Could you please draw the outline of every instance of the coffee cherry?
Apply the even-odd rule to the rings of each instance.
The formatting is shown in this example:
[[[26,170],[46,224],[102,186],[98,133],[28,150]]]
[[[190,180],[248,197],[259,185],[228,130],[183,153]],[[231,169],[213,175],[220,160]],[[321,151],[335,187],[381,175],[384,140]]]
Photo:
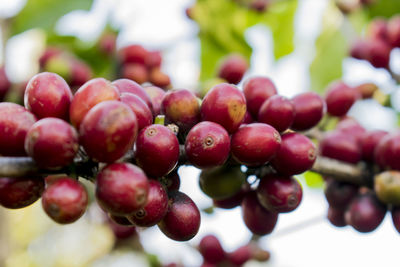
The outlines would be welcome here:
[[[71,87],[77,87],[81,86],[91,79],[93,75],[92,71],[89,65],[83,61],[75,58],[70,60],[71,70],[71,74],[68,81]]]
[[[387,30],[388,40],[389,44],[393,47],[400,47],[400,16],[398,15],[396,15],[389,20],[387,26]]]
[[[344,117],[337,123],[336,128],[336,130],[347,135],[354,137],[359,145],[361,146],[362,140],[366,132],[366,129],[358,122],[353,118],[351,117]]]
[[[26,207],[32,204],[40,198],[44,189],[44,183],[43,179],[39,177],[26,178],[20,177],[16,178],[0,177],[0,205],[6,208],[11,209],[17,209]]]
[[[273,167],[280,173],[285,175],[289,175],[299,174],[304,172],[312,167],[316,159],[316,155],[317,153],[316,148],[312,141],[305,136],[301,134],[295,133],[288,133],[281,136],[281,145],[276,155],[271,162]]]
[[[157,224],[165,215],[167,211],[168,207],[168,197],[167,193],[161,184],[161,183],[155,180],[149,180],[149,188],[147,201],[145,205],[137,211],[127,217],[134,225],[144,227],[149,227]]]
[[[195,124],[199,122],[200,118],[200,110],[199,103],[197,97],[193,93],[188,90],[183,89],[168,91],[164,97],[161,103],[161,114],[164,114],[166,119],[167,123],[172,123],[176,124],[181,132],[186,132],[190,130]]]
[[[73,125],[78,129],[82,121],[89,110],[97,104],[104,101],[109,100],[120,100],[119,93],[116,87],[114,86],[108,81],[102,78],[97,78],[89,81],[80,87],[75,94],[70,106],[70,120]]]
[[[121,216],[110,214],[108,214],[110,220],[119,225],[126,226],[133,226],[132,222],[129,221],[127,217],[128,216]]]
[[[144,89],[149,96],[151,100],[153,108],[153,116],[156,117],[156,116],[161,114],[161,103],[163,98],[166,93],[165,91],[158,87],[154,86],[145,86]]]
[[[0,102],[3,101],[4,98],[8,92],[11,86],[11,85],[10,81],[9,81],[5,71],[5,67],[3,66],[1,66],[0,69]]]
[[[163,125],[151,125],[144,128],[140,131],[136,141],[136,151],[135,158],[138,164],[149,176],[156,177],[160,177],[169,173],[177,164],[179,157],[179,143],[177,138],[173,133],[173,132]]]
[[[385,135],[379,142],[375,150],[374,154],[375,162],[383,169],[389,169],[400,170],[400,133],[390,133],[392,134]]]
[[[238,54],[233,54],[228,56],[223,60],[223,61],[219,68],[218,73],[218,77],[224,79],[229,83],[234,84],[238,84],[241,80],[244,74],[247,70],[249,66],[247,61],[242,55]]]
[[[272,96],[277,94],[277,90],[272,80],[266,77],[253,77],[246,80],[243,85],[243,92],[245,96],[248,110],[254,118],[257,118],[260,108],[264,102]]]
[[[343,182],[341,182],[331,179],[333,180],[329,180],[326,182],[325,191],[324,189],[325,196],[331,208],[332,207],[333,207],[337,209],[345,209],[352,200],[357,194],[359,188],[355,185]]]
[[[146,204],[149,190],[149,183],[147,178],[143,171],[134,165],[127,163],[114,163],[104,168],[97,176],[96,181],[96,197],[99,204],[104,210],[115,215],[123,216],[131,214],[141,208]]]
[[[358,143],[355,137],[345,133],[338,131],[334,131],[329,133],[325,134],[319,145],[320,154],[323,156],[342,161],[354,164],[361,160],[361,148]]]
[[[374,190],[378,199],[382,202],[386,204],[391,204],[396,206],[400,205],[400,171],[385,171],[375,176],[374,181]]]
[[[66,166],[73,162],[73,160],[79,148],[78,138],[78,134],[75,129],[66,122],[57,118],[45,118],[32,125],[25,138],[25,149],[28,155],[33,158],[38,165],[43,168],[56,168]]]
[[[386,20],[379,18],[378,18],[371,21],[367,28],[366,34],[368,39],[372,40],[372,41],[376,40],[380,40],[384,42],[388,42],[388,29]]]
[[[247,124],[253,123],[254,121],[253,117],[251,115],[247,110],[244,117],[244,118],[242,122],[241,126]]]
[[[259,201],[262,206],[270,211],[282,213],[290,212],[297,208],[300,203],[302,199],[302,190],[301,186],[294,177],[267,176],[262,178],[257,188],[257,196]]]
[[[232,252],[228,254],[228,261],[234,265],[235,266],[241,266],[251,259],[253,255],[251,245],[245,245],[238,248]]]
[[[327,107],[327,111],[330,115],[339,117],[345,115],[354,103],[358,98],[359,96],[357,91],[341,81],[331,83],[328,87],[325,98],[326,103]]]
[[[213,199],[213,202],[214,206],[219,208],[226,209],[232,209],[238,206],[240,206],[243,199],[245,195],[249,192],[250,188],[247,183],[244,183],[239,191],[232,196],[228,197],[229,198],[217,199]]]
[[[176,191],[178,191],[180,187],[180,177],[178,173],[178,169],[175,169],[167,175],[158,178],[158,181],[166,188],[167,192]]]
[[[187,241],[193,238],[197,233],[199,229],[200,225],[200,214],[199,210],[195,204],[190,197],[183,193],[178,191],[174,191],[169,194],[169,205],[167,213],[164,217],[158,224],[159,229],[168,237],[174,240],[179,241]]]
[[[117,88],[120,94],[125,93],[130,93],[136,95],[142,99],[149,107],[152,111],[152,102],[149,96],[143,88],[137,83],[131,80],[127,79],[119,79],[112,82],[112,84]]]
[[[379,142],[382,138],[388,134],[386,131],[380,130],[374,130],[364,134],[363,139],[362,137],[361,142],[362,158],[365,160],[369,162],[373,162],[374,160],[374,153],[377,146]]]
[[[156,68],[152,68],[149,75],[149,79],[152,84],[158,87],[165,88],[167,88],[171,83],[169,76],[162,71],[160,67],[154,67]]]
[[[120,61],[123,63],[137,63],[142,64],[144,65],[149,52],[142,46],[137,44],[134,44],[123,47],[119,52]]]
[[[22,156],[26,155],[24,147],[24,143],[26,135],[31,126],[37,121],[34,115],[23,107],[19,105],[12,103],[8,103],[4,102],[0,104],[0,154],[3,156]]]
[[[350,225],[355,229],[360,232],[365,233],[374,231],[381,223],[385,216],[386,212],[386,208],[383,204],[379,202],[375,195],[372,193],[365,193],[367,194],[362,194],[353,199],[348,208],[345,214],[346,223]]]
[[[138,83],[138,84],[142,84],[148,81],[149,79],[149,74],[147,69],[145,65],[134,63],[123,64],[122,68],[121,72],[122,72],[121,76],[126,79],[128,79]]]
[[[264,208],[259,202],[255,190],[247,194],[244,198],[241,205],[242,211],[242,217],[247,228],[254,234],[261,235],[265,235],[270,234],[273,230],[277,222],[278,218],[278,213],[270,211]]]
[[[400,207],[393,207],[392,212],[391,210],[392,220],[394,226],[398,233],[399,232],[400,234]]]
[[[354,42],[351,47],[350,52],[351,57],[362,60],[366,60],[369,58],[370,48],[371,47],[370,42],[372,41],[359,39]]]
[[[87,114],[81,124],[79,132],[80,138],[80,142],[89,156],[96,161],[110,163],[115,161],[122,157],[128,150],[132,148],[138,132],[138,124],[136,116],[126,104],[118,101],[104,101],[91,109]]]
[[[331,224],[332,224],[337,227],[343,227],[347,225],[346,221],[345,220],[345,210],[338,208],[334,208],[336,207],[329,206],[328,208],[328,212],[327,217]]]
[[[197,124],[188,133],[185,143],[185,150],[188,160],[195,166],[199,168],[208,168],[222,165],[228,158],[230,150],[230,139],[226,130],[221,126],[213,122],[204,121]]]
[[[137,119],[138,125],[138,129],[139,131],[143,128],[147,126],[152,124],[153,120],[153,116],[152,112],[148,106],[141,98],[136,95],[129,93],[122,93],[120,97],[121,102],[129,106],[131,110],[135,113]]]
[[[245,99],[243,93],[234,86],[224,83],[215,86],[207,93],[203,100],[201,107],[201,117],[203,121],[210,121],[215,122],[219,124],[225,128],[229,133],[233,133],[238,129],[244,118],[246,110],[246,104]]]
[[[232,155],[239,163],[249,166],[259,166],[264,164],[273,158],[277,152],[280,146],[281,138],[278,132],[270,125],[262,123],[253,123],[241,127],[232,135],[231,148]]]
[[[371,64],[373,66],[376,68],[388,68],[390,59],[391,48],[387,43],[383,41],[378,39],[379,40],[375,40],[371,41],[370,45],[368,48],[368,55],[367,59]]]
[[[317,125],[321,119],[324,114],[325,108],[325,103],[323,99],[317,94],[313,92],[308,92],[299,94],[292,98],[292,102],[294,106],[295,112],[295,118],[291,127],[292,129],[300,131],[307,130]]]
[[[209,197],[215,199],[225,199],[234,195],[241,190],[243,183],[245,182],[246,176],[240,169],[239,167],[232,167],[222,166],[217,168],[207,169],[203,170],[200,175],[199,180],[200,189]]]
[[[294,107],[291,101],[285,97],[277,95],[274,95],[265,101],[261,106],[259,110],[258,117],[258,121],[264,123],[268,124],[274,127],[277,131],[282,132],[288,129],[292,124],[294,120],[295,114]]]
[[[202,238],[199,244],[199,250],[205,261],[212,264],[216,264],[223,261],[225,258],[225,252],[221,245],[220,241],[218,239],[215,235],[207,235]]]
[[[77,181],[71,178],[67,177],[62,177],[57,180],[46,188],[42,196],[42,205],[44,210],[48,216],[56,222],[62,224],[66,224],[71,223],[79,219],[84,213],[86,209],[88,202],[88,197],[87,192],[84,186]]]
[[[148,52],[147,56],[145,59],[145,64],[147,68],[151,68],[160,67],[162,62],[162,56],[160,51],[151,51],[149,52]]]

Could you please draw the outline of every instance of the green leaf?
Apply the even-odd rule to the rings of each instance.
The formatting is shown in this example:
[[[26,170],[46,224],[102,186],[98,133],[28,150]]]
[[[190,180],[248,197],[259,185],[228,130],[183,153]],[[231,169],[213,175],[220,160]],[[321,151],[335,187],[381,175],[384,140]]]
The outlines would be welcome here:
[[[366,12],[371,19],[378,16],[383,17],[389,18],[399,13],[400,9],[400,1],[398,0],[380,0],[375,3],[371,5],[366,8]]]
[[[342,22],[343,22],[342,18],[338,15],[336,10],[329,7],[325,13],[322,32],[316,41],[316,49],[314,59],[310,67],[311,90],[321,93],[325,90],[326,86],[331,82],[342,77],[342,60],[348,55],[349,47],[348,41],[341,31]]]
[[[324,183],[324,181],[321,175],[317,173],[309,171],[308,171],[303,174],[307,186],[311,188],[317,188],[319,189],[323,187]]]
[[[47,31],[52,31],[57,20],[62,16],[73,10],[79,9],[83,9],[88,10],[92,4],[92,0],[28,0],[26,5],[17,16],[13,18],[12,25],[10,33],[13,35],[17,34],[32,28],[41,28]]]

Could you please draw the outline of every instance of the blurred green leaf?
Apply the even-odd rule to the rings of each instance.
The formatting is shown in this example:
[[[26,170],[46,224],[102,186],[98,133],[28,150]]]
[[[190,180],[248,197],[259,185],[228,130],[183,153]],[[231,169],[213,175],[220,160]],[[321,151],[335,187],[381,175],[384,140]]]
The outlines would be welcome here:
[[[398,0],[379,0],[375,3],[371,5],[366,8],[366,12],[371,19],[378,16],[383,17],[389,18],[394,15],[399,13],[400,11],[400,1]]]
[[[321,175],[317,173],[309,171],[308,171],[303,174],[303,175],[305,179],[306,185],[311,188],[319,188],[317,189],[323,188],[324,182],[324,181]]]
[[[323,27],[320,35],[316,41],[316,49],[314,59],[310,67],[311,90],[321,93],[325,90],[326,86],[331,82],[342,77],[342,61],[348,54],[349,48],[349,44],[341,31],[341,27],[344,19],[338,14],[336,9],[329,7],[325,13],[324,18]]]
[[[32,28],[41,28],[47,31],[52,31],[57,20],[62,16],[73,10],[82,9],[88,10],[92,4],[92,0],[28,0],[25,6],[17,16],[13,18],[12,25],[10,33],[12,35],[17,34]]]

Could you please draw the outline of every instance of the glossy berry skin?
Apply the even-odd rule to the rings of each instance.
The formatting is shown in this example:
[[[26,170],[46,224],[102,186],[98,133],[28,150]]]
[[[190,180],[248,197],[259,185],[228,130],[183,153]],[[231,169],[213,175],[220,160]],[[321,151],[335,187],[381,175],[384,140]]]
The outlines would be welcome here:
[[[332,179],[327,181],[324,192],[327,200],[330,206],[339,209],[345,209],[352,200],[357,194],[358,190],[358,186],[349,183],[341,182]]]
[[[62,224],[66,224],[71,223],[79,219],[84,213],[88,204],[88,196],[85,187],[76,180],[68,177],[64,177],[57,180],[46,188],[42,196],[42,205],[44,210],[48,216],[56,222]]]
[[[394,226],[398,233],[400,233],[400,208],[398,207],[393,207],[392,212],[391,210],[392,221]]]
[[[359,96],[357,91],[343,82],[339,81],[333,83],[329,85],[326,93],[325,98],[327,109],[327,111],[330,115],[339,117],[345,115],[354,103],[358,98]]]
[[[188,160],[195,166],[199,168],[208,168],[222,165],[228,158],[230,150],[230,138],[227,131],[221,126],[213,122],[204,121],[195,125],[189,132],[186,138],[185,145],[185,150]]]
[[[293,104],[290,100],[283,96],[277,95],[273,95],[262,104],[259,111],[258,116],[258,120],[259,122],[268,124],[275,128],[277,131],[282,132],[288,129],[292,124],[294,120],[295,116],[295,112]]]
[[[158,224],[159,229],[168,237],[174,240],[179,241],[187,241],[193,238],[197,233],[199,229],[200,225],[200,214],[199,210],[195,204],[190,197],[183,193],[178,191],[174,191],[169,194],[169,205],[168,210],[166,214],[163,218]]]
[[[24,143],[26,135],[31,126],[36,122],[36,117],[30,112],[23,107],[17,104],[12,103],[2,102],[0,105],[0,155],[5,156],[22,156],[26,155],[24,147]]]
[[[200,108],[199,103],[197,97],[193,93],[188,90],[184,89],[177,90],[172,90],[167,92],[163,99],[161,103],[161,114],[165,115],[166,123],[173,123],[178,126],[180,131],[185,132],[189,131],[195,124],[199,122],[200,118]]]
[[[327,217],[330,223],[333,225],[337,227],[343,227],[347,225],[346,221],[345,220],[345,211],[344,209],[336,208],[332,206],[329,206],[328,208],[328,212]]]
[[[122,63],[139,63],[144,65],[147,57],[148,55],[148,51],[142,46],[137,44],[133,44],[123,47],[119,52],[119,56]]]
[[[278,219],[278,213],[270,211],[266,209],[259,203],[256,192],[252,191],[247,194],[244,198],[241,205],[242,211],[242,217],[246,226],[254,234],[261,235],[266,235],[271,233],[275,227]]]
[[[115,215],[124,216],[131,214],[144,206],[147,201],[149,189],[149,183],[147,177],[141,169],[130,163],[114,163],[104,168],[97,176],[96,181],[96,198],[99,205],[106,211]]]
[[[141,86],[137,83],[131,80],[127,79],[119,79],[112,82],[112,84],[117,88],[120,93],[120,94],[125,93],[130,93],[136,95],[142,99],[149,107],[152,111],[152,104],[151,100],[149,96],[143,88],[142,86]]]
[[[33,158],[38,165],[43,168],[56,168],[66,166],[73,162],[73,160],[79,148],[78,137],[77,131],[68,123],[58,118],[44,118],[35,123],[28,132],[25,139],[25,149],[28,155]]]
[[[0,205],[6,208],[11,209],[16,209],[23,208],[30,205],[36,201],[40,198],[44,189],[44,183],[43,179],[39,177],[27,178],[17,177],[19,178],[14,178],[2,177],[0,180]]]
[[[389,169],[400,170],[400,133],[399,132],[395,133],[392,133],[385,136],[379,141],[378,145],[375,150],[374,154],[375,162],[383,169]]]
[[[273,167],[281,174],[290,175],[299,174],[304,172],[312,167],[316,159],[317,152],[314,144],[305,136],[301,134],[295,133],[288,133],[281,136],[281,145],[276,155],[271,162]]]
[[[154,86],[145,86],[144,89],[149,96],[151,100],[153,108],[153,113],[154,117],[161,114],[161,103],[163,98],[166,93],[164,90],[158,87]]]
[[[153,120],[153,116],[152,112],[148,106],[141,98],[136,95],[129,93],[122,93],[120,97],[120,101],[125,104],[129,106],[131,110],[135,113],[137,119],[138,125],[138,129],[139,131],[143,128],[147,126],[152,124]]]
[[[345,133],[338,131],[335,131],[325,134],[319,145],[320,154],[323,156],[342,161],[349,163],[355,164],[361,160],[361,148],[358,143],[355,137]]]
[[[302,199],[302,190],[301,186],[297,180],[293,177],[267,176],[262,178],[257,188],[257,196],[260,203],[263,207],[271,211],[282,213],[290,212],[297,208],[300,203]]]
[[[139,167],[140,166],[150,177],[160,177],[169,173],[177,164],[179,157],[179,143],[177,138],[173,133],[173,132],[163,125],[158,125],[154,124],[144,128],[140,131],[136,141],[136,153],[135,158]]]
[[[157,224],[165,215],[167,211],[168,207],[168,196],[166,191],[161,183],[156,180],[149,180],[149,188],[147,201],[145,205],[140,209],[127,217],[129,221],[131,221],[134,225],[144,227],[149,227]]]
[[[384,218],[386,213],[386,206],[379,202],[375,195],[372,193],[365,193],[367,194],[362,194],[353,199],[348,208],[345,214],[345,219],[346,223],[350,225],[355,229],[360,232],[365,233],[372,232],[380,225]]]
[[[224,79],[229,83],[234,84],[238,84],[241,80],[244,74],[247,70],[249,66],[247,60],[242,56],[238,54],[232,54],[225,58],[219,68],[218,73],[218,77]]]
[[[121,76],[126,79],[128,79],[138,83],[138,84],[142,84],[149,80],[149,74],[147,69],[145,65],[141,64],[133,63],[127,63],[129,64],[124,64],[122,67],[122,72]]]
[[[213,87],[205,96],[202,103],[201,108],[201,119],[204,121],[211,121],[219,124],[225,128],[229,133],[233,133],[238,129],[242,122],[244,118],[246,110],[246,102],[243,93],[236,88],[235,86],[223,83]]]
[[[324,114],[325,110],[325,103],[323,99],[317,94],[313,92],[306,92],[297,95],[291,99],[294,106],[295,112],[295,118],[291,127],[292,129],[300,131],[307,130],[317,125],[322,118]]]
[[[117,88],[108,81],[102,78],[97,78],[89,81],[80,87],[74,96],[70,106],[70,121],[78,130],[80,125],[88,111],[92,108],[97,104],[104,101],[111,100],[119,100],[120,98]]]
[[[96,161],[110,163],[115,161],[122,157],[128,150],[132,148],[138,132],[138,124],[136,116],[126,104],[118,101],[105,101],[100,103],[89,111],[82,122],[79,130],[80,142],[89,156]]]
[[[270,125],[262,123],[253,123],[241,127],[232,135],[231,144],[231,152],[233,157],[242,164],[249,166],[260,166],[271,160],[275,155],[280,147],[281,138],[278,132]]]
[[[257,118],[260,108],[266,100],[273,96],[277,94],[277,90],[272,80],[266,77],[253,77],[246,80],[243,85],[243,92],[245,96],[247,104],[247,108],[248,110],[254,118]]]
[[[400,16],[398,15],[393,17],[388,21],[387,28],[388,41],[389,43],[392,47],[400,47]]]
[[[204,236],[201,240],[199,244],[199,251],[203,257],[205,261],[212,264],[216,264],[224,260],[225,258],[225,252],[220,242],[216,236],[214,235],[209,234],[209,235]]]
[[[52,117],[68,120],[69,114],[69,107],[73,97],[72,93],[68,85],[62,77],[54,73],[44,72],[36,75],[31,78],[25,90],[24,101],[25,107],[37,116],[37,118]]]
[[[374,160],[374,155],[375,149],[381,139],[388,134],[386,131],[380,130],[374,130],[366,133],[364,135],[361,140],[361,144],[362,156],[363,159],[369,162],[373,162]]]

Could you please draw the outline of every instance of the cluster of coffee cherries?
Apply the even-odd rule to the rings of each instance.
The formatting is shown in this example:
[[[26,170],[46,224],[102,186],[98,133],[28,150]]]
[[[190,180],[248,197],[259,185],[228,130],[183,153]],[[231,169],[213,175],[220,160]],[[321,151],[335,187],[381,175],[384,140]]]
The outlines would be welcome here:
[[[353,44],[350,52],[351,56],[357,59],[366,60],[372,65],[377,68],[384,68],[389,69],[390,56],[392,48],[400,47],[400,16],[395,16],[388,20],[378,18],[373,20],[369,25],[366,32],[366,38],[358,40]]]
[[[201,101],[191,91],[184,89],[165,91],[154,86],[144,87],[129,79],[121,79],[111,82],[101,78],[92,79],[83,85],[73,94],[64,79],[57,74],[46,72],[35,75],[29,82],[25,92],[24,107],[13,103],[0,103],[0,155],[5,156],[30,156],[39,169],[56,171],[63,170],[67,175],[49,176],[44,180],[39,177],[17,178],[1,178],[0,204],[9,208],[21,208],[33,203],[41,196],[44,210],[57,223],[70,223],[82,216],[88,203],[87,191],[74,176],[79,176],[76,165],[86,161],[99,169],[90,179],[95,181],[95,194],[98,205],[115,221],[142,227],[157,225],[164,234],[174,240],[185,241],[195,236],[200,226],[200,212],[191,198],[179,190],[179,176],[175,173],[180,164],[189,164],[202,169],[199,181],[201,189],[214,200],[216,207],[231,208],[241,204],[245,224],[254,234],[265,235],[272,231],[278,219],[278,214],[292,211],[298,206],[302,198],[302,189],[293,175],[300,174],[311,168],[316,158],[316,147],[307,137],[292,130],[303,131],[314,127],[324,115],[325,103],[320,96],[313,92],[302,93],[290,99],[280,96],[271,80],[264,77],[249,78],[244,84],[242,91],[232,84],[224,83],[214,86]],[[260,181],[250,185],[247,180],[249,175],[257,175]],[[153,124],[160,118],[159,114],[163,115],[165,122]],[[247,167],[246,173],[241,169],[243,165]]]
[[[345,116],[348,110],[360,96],[360,87],[353,88],[340,81],[332,83],[328,86],[325,98],[327,105],[327,110],[329,114],[340,118],[334,130],[325,133],[319,144],[319,153],[323,156],[367,168],[371,174],[378,173],[376,177],[366,177],[362,182],[363,188],[359,185],[338,181],[329,177],[325,177],[326,182],[325,195],[329,204],[328,219],[334,225],[340,227],[350,225],[359,232],[370,232],[376,229],[383,220],[388,207],[400,204],[399,183],[400,181],[396,170],[400,170],[400,162],[397,157],[400,153],[400,137],[399,133],[389,133],[382,130],[372,130],[368,131],[355,120]],[[399,216],[392,212],[395,227],[399,230]],[[398,210],[394,207],[393,211]]]
[[[170,79],[168,75],[164,73],[161,69],[162,60],[162,56],[160,51],[150,51],[140,45],[136,44],[132,44],[124,47],[118,51],[118,59],[120,63],[120,77],[130,79],[140,84],[147,82],[149,82],[158,87],[165,88],[170,87]]]
[[[339,10],[345,14],[349,14],[373,4],[379,1],[380,0],[335,0],[335,3]]]

